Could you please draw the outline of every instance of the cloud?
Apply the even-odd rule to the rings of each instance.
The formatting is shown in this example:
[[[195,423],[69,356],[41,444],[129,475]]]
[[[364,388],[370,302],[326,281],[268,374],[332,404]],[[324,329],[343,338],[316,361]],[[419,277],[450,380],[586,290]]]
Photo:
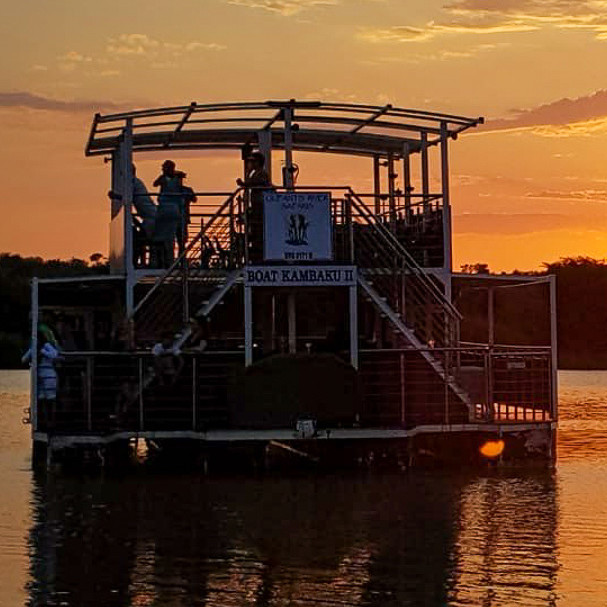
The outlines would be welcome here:
[[[57,111],[68,112],[94,112],[104,109],[120,109],[122,106],[109,101],[66,101],[48,98],[27,92],[0,92],[0,107],[5,108],[27,108],[37,110]]]
[[[394,64],[416,64],[425,63],[431,61],[442,61],[456,59],[467,59],[494,50],[507,47],[512,44],[508,42],[500,42],[498,43],[486,43],[474,45],[469,45],[463,50],[439,49],[433,52],[426,51],[417,53],[411,52],[408,48],[406,53],[400,53],[396,55],[387,55],[365,59],[359,62],[364,65],[375,66]]]
[[[574,28],[587,30],[595,34],[597,39],[607,39],[607,3],[603,0],[456,0],[444,8],[454,14],[466,18],[474,18],[480,16],[502,19],[515,19],[521,22],[541,26],[552,26],[558,28]]]
[[[443,7],[444,17],[421,25],[401,24],[383,28],[365,28],[357,37],[370,42],[390,42],[397,43],[426,41],[442,35],[467,34],[483,35],[534,31],[548,27],[563,29],[577,29],[589,31],[599,40],[607,39],[607,3],[603,0],[457,0]]]
[[[592,134],[605,131],[607,119],[607,90],[599,90],[591,94],[572,99],[564,98],[532,108],[514,110],[511,116],[487,121],[483,129],[484,131],[507,130],[529,128],[535,128],[536,133],[548,136],[562,136]]]
[[[129,34],[122,34],[117,37],[109,39],[106,48],[107,56],[117,59],[144,57],[153,59],[157,61],[166,61],[169,56],[173,57],[200,51],[218,51],[225,50],[227,46],[214,42],[191,41],[187,42],[174,42],[155,39],[145,34],[133,33]]]
[[[313,8],[317,6],[332,6],[340,4],[340,0],[227,0],[229,4],[264,10],[280,14],[284,16],[292,16],[305,10]]]
[[[116,56],[138,56],[146,55],[155,51],[160,46],[160,42],[151,38],[145,34],[131,33],[133,34],[122,34],[116,38],[110,38],[107,45],[106,50],[108,54]]]
[[[607,203],[607,190],[586,189],[584,190],[546,190],[535,192],[528,192],[525,196],[529,198],[554,199]]]

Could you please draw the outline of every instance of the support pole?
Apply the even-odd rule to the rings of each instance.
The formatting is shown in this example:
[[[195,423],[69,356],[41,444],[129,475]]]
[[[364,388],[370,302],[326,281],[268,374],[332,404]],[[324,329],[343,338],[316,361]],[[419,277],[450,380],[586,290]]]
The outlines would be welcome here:
[[[450,191],[449,176],[448,141],[448,132],[447,123],[443,121],[441,124],[441,141],[440,145],[441,161],[441,174],[442,204],[443,210],[442,214],[443,232],[443,266],[446,272],[452,272],[452,241]]]
[[[405,220],[409,222],[409,217],[411,205],[411,193],[412,189],[411,184],[410,150],[409,144],[405,143],[403,147],[403,184],[405,208]]]
[[[494,345],[495,341],[495,327],[494,304],[495,306],[494,287],[488,287],[487,295],[488,307],[488,343],[491,349]]]
[[[376,216],[379,216],[381,212],[381,191],[380,168],[380,157],[376,155],[373,158],[373,172],[374,194],[374,212]]]
[[[556,279],[555,275],[549,275],[550,299],[550,306],[551,356],[551,383],[552,417],[553,421],[558,421],[558,375],[557,320],[557,300]]]
[[[400,416],[401,426],[404,428],[406,424],[406,387],[405,383],[406,379],[405,354],[402,350],[399,356],[400,368]]]
[[[86,381],[85,385],[86,393],[86,403],[87,425],[87,430],[92,432],[92,395],[93,369],[93,361],[90,356],[86,358],[86,373],[85,377]]]
[[[39,317],[38,294],[39,289],[38,278],[34,277],[31,284],[31,308],[32,312],[31,317],[31,356],[30,379],[30,411],[32,430],[32,434],[38,430],[38,398],[37,389],[38,341],[37,337]]]
[[[388,157],[388,176],[389,198],[389,207],[390,211],[389,215],[391,228],[394,232],[396,225],[396,218],[397,220],[396,209],[395,184],[395,179],[396,175],[394,169],[395,164],[393,154],[389,152]]]
[[[426,213],[428,209],[429,185],[429,173],[428,150],[428,138],[426,132],[421,132],[421,169],[422,185],[423,205],[424,213]]]
[[[285,163],[283,180],[285,189],[293,189],[293,162],[292,149],[293,145],[292,136],[292,122],[293,112],[291,107],[286,107],[283,109],[284,123],[284,136],[285,158]]]
[[[252,288],[248,286],[244,286],[244,307],[245,341],[245,366],[250,366],[253,361],[253,324],[252,301]]]
[[[138,400],[139,431],[144,431],[144,401],[143,397],[144,383],[144,362],[142,357],[139,357],[138,362],[139,391]]]
[[[196,432],[197,426],[197,411],[198,389],[197,364],[197,360],[194,355],[192,358],[192,430]]]
[[[359,368],[358,330],[358,308],[357,285],[355,284],[349,287],[349,329],[350,351],[351,364],[355,369]]]
[[[287,297],[288,315],[288,349],[290,354],[295,354],[297,350],[296,337],[296,297],[294,292],[290,292]]]
[[[126,281],[126,315],[128,319],[132,318],[134,307],[134,288],[136,281],[134,274],[133,243],[133,231],[132,208],[133,197],[132,144],[132,118],[128,118],[126,126],[123,132],[123,139],[121,149],[121,172],[123,181],[122,184],[122,199],[124,207],[124,229]]]

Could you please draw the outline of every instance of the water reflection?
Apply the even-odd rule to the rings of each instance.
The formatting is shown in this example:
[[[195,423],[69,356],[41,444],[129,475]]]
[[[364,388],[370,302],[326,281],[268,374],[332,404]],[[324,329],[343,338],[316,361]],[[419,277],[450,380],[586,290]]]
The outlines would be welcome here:
[[[83,479],[55,476],[37,477],[33,494],[33,526],[30,533],[31,581],[29,587],[30,605],[144,606],[317,605],[554,605],[556,504],[554,482],[549,475],[508,478],[425,473],[417,475],[356,478],[323,477],[319,478],[207,479],[200,477],[131,476],[124,479]]]

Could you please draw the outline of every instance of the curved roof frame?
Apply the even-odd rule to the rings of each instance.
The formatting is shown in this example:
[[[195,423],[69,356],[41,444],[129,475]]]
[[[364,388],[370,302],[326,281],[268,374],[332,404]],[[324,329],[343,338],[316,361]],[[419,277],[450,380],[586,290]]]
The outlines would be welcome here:
[[[284,149],[289,144],[293,150],[337,153],[348,155],[371,156],[402,156],[405,149],[410,153],[417,152],[425,145],[435,145],[445,137],[456,138],[460,132],[483,123],[483,117],[474,118],[410,109],[396,108],[391,105],[380,106],[312,101],[291,101],[244,102],[212,104],[200,104],[193,102],[186,106],[159,108],[104,115],[95,114],[85,152],[87,156],[109,154],[118,148],[123,133],[128,129],[132,130],[132,151],[157,151],[169,149],[241,149],[243,145],[257,144],[259,132],[266,131],[271,134],[272,148]]]

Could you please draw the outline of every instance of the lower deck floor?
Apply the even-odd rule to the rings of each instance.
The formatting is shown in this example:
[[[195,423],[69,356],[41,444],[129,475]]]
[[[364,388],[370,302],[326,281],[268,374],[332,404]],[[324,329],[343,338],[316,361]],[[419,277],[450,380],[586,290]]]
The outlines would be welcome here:
[[[92,453],[102,462],[124,463],[129,460],[171,462],[179,466],[199,467],[204,471],[230,468],[237,472],[270,468],[276,465],[298,466],[302,465],[325,468],[353,468],[396,467],[401,469],[427,465],[436,466],[485,465],[494,462],[521,465],[538,463],[549,464],[555,460],[556,422],[479,423],[419,426],[410,430],[395,428],[371,429],[328,428],[321,431],[308,432],[309,428],[262,430],[242,430],[117,432],[103,436],[82,434],[58,435],[37,431],[33,436],[36,459],[43,453],[47,461],[85,461]]]

